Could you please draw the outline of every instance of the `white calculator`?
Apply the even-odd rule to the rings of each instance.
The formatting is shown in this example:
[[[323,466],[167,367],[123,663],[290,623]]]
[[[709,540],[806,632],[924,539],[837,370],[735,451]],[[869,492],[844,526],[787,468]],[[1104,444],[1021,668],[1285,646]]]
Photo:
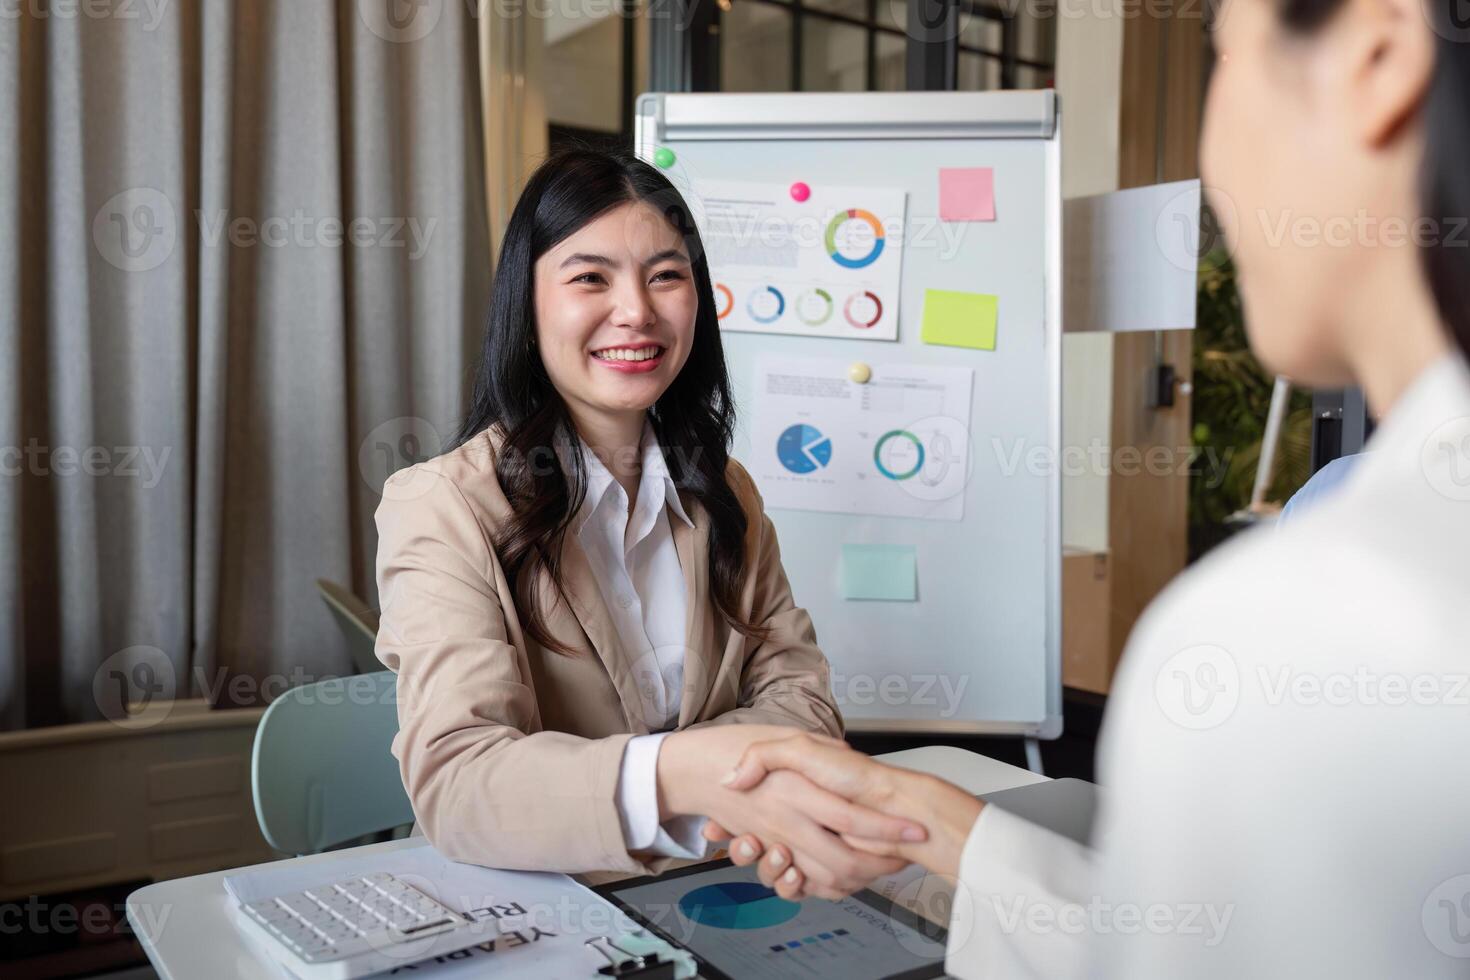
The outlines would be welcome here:
[[[278,963],[303,980],[349,980],[446,954],[497,938],[498,932],[493,922],[475,921],[453,911],[390,873],[377,873],[347,878],[305,890],[240,905],[239,923]]]

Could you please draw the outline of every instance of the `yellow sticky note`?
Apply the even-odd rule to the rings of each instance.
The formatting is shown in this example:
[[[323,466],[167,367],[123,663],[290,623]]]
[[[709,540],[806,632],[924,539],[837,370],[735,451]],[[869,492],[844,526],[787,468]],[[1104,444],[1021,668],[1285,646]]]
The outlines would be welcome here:
[[[996,296],[957,291],[925,289],[922,323],[922,338],[925,343],[995,351],[998,313],[998,300]]]

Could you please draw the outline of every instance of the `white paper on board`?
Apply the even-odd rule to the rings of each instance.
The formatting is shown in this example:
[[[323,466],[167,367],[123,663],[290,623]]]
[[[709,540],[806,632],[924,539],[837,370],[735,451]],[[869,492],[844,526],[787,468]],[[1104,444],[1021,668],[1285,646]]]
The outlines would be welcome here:
[[[873,362],[870,381],[860,384],[847,379],[851,360],[818,358],[779,358],[767,356],[757,358],[750,458],[743,461],[753,475],[768,507],[955,521],[962,520],[970,463],[969,420],[973,369]]]
[[[789,184],[716,181],[700,181],[692,189],[691,207],[709,259],[720,326],[728,330],[850,339],[897,340],[906,193],[902,188],[859,188],[831,186],[812,180],[806,201],[794,201]]]
[[[1200,181],[1188,180],[1070,199],[1064,202],[1064,252],[1063,329],[1068,332],[1122,332],[1195,328],[1198,263],[1200,251]]]

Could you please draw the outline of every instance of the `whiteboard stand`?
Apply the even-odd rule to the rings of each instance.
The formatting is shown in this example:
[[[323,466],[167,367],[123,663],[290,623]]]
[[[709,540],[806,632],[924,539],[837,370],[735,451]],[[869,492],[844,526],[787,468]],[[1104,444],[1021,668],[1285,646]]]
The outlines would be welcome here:
[[[1040,748],[1040,743],[1038,737],[1024,737],[1024,745],[1028,770],[1040,775],[1045,775],[1043,765]]]

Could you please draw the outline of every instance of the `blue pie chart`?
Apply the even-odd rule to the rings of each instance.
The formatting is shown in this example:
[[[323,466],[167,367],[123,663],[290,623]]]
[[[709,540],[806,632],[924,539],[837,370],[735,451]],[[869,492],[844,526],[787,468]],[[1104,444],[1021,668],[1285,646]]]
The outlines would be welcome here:
[[[679,901],[680,911],[690,920],[710,927],[724,929],[760,929],[781,924],[795,917],[802,908],[799,904],[782,899],[771,890],[757,883],[736,881],[714,884],[695,889],[685,894]]]
[[[776,448],[779,462],[789,471],[798,474],[806,474],[828,465],[831,459],[832,448],[830,439],[814,427],[804,424],[794,424],[785,429],[779,437]]]

